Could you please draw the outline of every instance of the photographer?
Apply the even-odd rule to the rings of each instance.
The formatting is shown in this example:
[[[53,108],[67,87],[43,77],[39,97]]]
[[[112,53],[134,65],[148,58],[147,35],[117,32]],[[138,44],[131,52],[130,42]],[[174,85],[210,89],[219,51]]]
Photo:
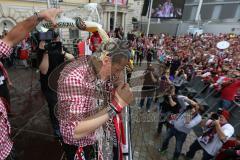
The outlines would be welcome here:
[[[10,103],[10,95],[9,90],[12,86],[13,87],[12,81],[11,80],[9,76],[7,71],[1,61],[0,63],[0,97],[4,98],[7,102],[9,104],[5,107],[7,107],[6,109],[8,114],[12,113],[11,112]]]
[[[167,129],[173,125],[171,124],[170,123],[171,119],[171,115],[173,115],[179,113],[180,106],[177,101],[177,95],[175,93],[175,89],[172,85],[171,89],[171,93],[168,94],[163,96],[163,101],[159,103],[160,112],[159,117],[159,121],[158,123],[157,134],[155,135],[159,136],[161,134],[163,125],[165,124],[167,128]]]
[[[49,88],[48,83],[48,78],[52,71],[57,67],[64,62],[64,59],[73,59],[74,57],[68,53],[66,53],[67,51],[62,45],[62,44],[59,40],[59,34],[55,32],[50,30],[49,33],[45,33],[47,34],[52,33],[52,40],[43,41],[44,37],[45,36],[39,36],[41,40],[39,44],[38,57],[40,73],[40,77],[41,89],[45,97],[48,104],[50,118],[54,132],[54,133],[57,138],[61,138],[60,132],[59,130],[59,126],[58,122],[54,113],[54,109],[57,102],[57,93]]]
[[[148,114],[150,112],[150,108],[152,103],[155,92],[156,87],[156,83],[158,79],[157,75],[154,72],[154,68],[151,63],[150,65],[149,63],[149,65],[146,70],[143,77],[144,80],[142,89],[141,94],[140,107],[139,105],[140,109],[142,109],[144,105],[145,99],[147,99],[147,101],[146,106]]]
[[[173,136],[176,138],[176,144],[173,159],[176,160],[178,159],[181,153],[182,147],[186,139],[187,135],[191,132],[192,128],[196,126],[201,122],[202,118],[200,114],[201,108],[196,102],[192,100],[185,96],[180,95],[176,97],[180,106],[181,106],[180,113],[171,116],[171,119],[173,126],[168,129],[166,134],[166,138],[163,141],[163,143],[161,149],[161,154],[165,154],[170,140]]]
[[[5,37],[1,40],[0,41],[0,57],[9,56],[10,56],[12,52],[12,48],[22,40],[25,38],[26,34],[32,30],[39,22],[43,20],[50,21],[55,25],[56,24],[55,19],[56,15],[60,13],[61,11],[60,9],[50,8],[52,9],[45,10],[35,14],[34,15],[19,23],[12,29],[11,29]],[[6,100],[2,97],[0,97],[0,126],[1,130],[0,135],[0,158],[3,159],[14,159],[13,154],[13,143],[11,139],[10,140],[11,131],[11,127],[8,118],[6,109],[7,105]]]
[[[176,92],[177,94],[183,84],[187,79],[187,75],[185,73],[184,69],[180,69],[175,72],[175,76],[173,82],[174,85],[176,89]]]
[[[230,116],[229,112],[225,110],[219,110],[218,113],[215,113],[211,115],[210,119],[206,122],[205,126],[205,130],[202,136],[195,140],[195,142],[190,146],[189,150],[186,154],[187,159],[192,159],[197,151],[199,150],[203,150],[203,160],[208,160],[213,159],[221,148],[224,143],[234,134],[234,129],[232,125],[228,123]]]

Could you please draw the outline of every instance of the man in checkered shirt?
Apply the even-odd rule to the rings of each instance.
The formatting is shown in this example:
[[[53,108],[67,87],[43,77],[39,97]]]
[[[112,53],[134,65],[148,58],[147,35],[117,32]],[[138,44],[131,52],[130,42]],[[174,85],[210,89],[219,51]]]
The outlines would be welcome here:
[[[5,56],[6,57],[10,56],[12,52],[12,47],[19,43],[20,41],[24,39],[27,34],[28,33],[38,25],[38,23],[42,20],[51,21],[55,26],[55,17],[62,11],[59,9],[48,9],[34,14],[34,15],[19,23],[1,40],[0,41],[0,58]],[[6,108],[8,104],[7,103],[1,96],[0,99],[0,160],[5,160],[5,159],[9,160],[13,160],[15,158],[10,153],[13,147],[13,143],[10,138],[10,126],[7,115]]]
[[[84,158],[87,160],[94,157],[88,157],[87,148],[90,146],[96,146],[97,142],[96,131],[109,120],[113,118],[110,113],[113,109],[114,111],[117,104],[118,113],[133,100],[133,95],[128,84],[120,83],[116,89],[112,99],[115,102],[112,108],[107,107],[97,112],[92,112],[99,107],[97,101],[99,100],[96,89],[99,83],[103,86],[107,80],[109,80],[110,76],[119,77],[128,62],[128,57],[122,54],[116,54],[114,55],[105,56],[101,59],[94,57],[83,57],[65,66],[65,67],[61,72],[58,82],[58,117],[60,126],[60,130],[63,137],[64,142],[69,145],[69,152],[67,153],[68,160],[73,160],[76,152],[79,148],[83,147]],[[97,155],[93,156],[96,158]]]

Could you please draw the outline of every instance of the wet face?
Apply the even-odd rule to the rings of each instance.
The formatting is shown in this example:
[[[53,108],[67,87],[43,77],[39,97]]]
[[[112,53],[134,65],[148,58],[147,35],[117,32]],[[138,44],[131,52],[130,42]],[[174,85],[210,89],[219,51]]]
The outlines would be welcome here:
[[[105,57],[104,57],[102,61],[102,65],[100,69],[100,74],[99,72],[101,79],[106,80],[108,80],[111,76],[114,79],[118,79],[123,71],[123,70],[128,63],[128,59],[124,57],[118,56],[120,57],[116,57],[113,59],[107,56]]]
[[[109,79],[111,72],[111,62],[110,57],[107,56],[103,58],[101,67],[99,73],[102,80],[106,80]]]
[[[112,63],[111,68],[110,75],[108,76],[112,76],[116,78],[120,76],[120,75],[123,71],[125,67],[128,63],[128,60],[124,58],[121,60],[119,61],[121,62],[116,63]]]

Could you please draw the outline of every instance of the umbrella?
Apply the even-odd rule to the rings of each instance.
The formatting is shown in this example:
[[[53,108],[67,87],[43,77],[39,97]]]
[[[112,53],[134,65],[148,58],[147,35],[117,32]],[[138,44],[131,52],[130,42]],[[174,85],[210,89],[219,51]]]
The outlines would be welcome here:
[[[217,43],[217,48],[220,49],[227,49],[230,45],[231,44],[227,41],[221,41]]]

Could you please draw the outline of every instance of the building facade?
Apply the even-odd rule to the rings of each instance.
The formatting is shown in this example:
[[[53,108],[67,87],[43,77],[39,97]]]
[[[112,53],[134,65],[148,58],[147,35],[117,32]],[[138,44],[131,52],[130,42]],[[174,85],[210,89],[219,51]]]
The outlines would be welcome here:
[[[34,12],[46,9],[49,5],[52,6],[58,5],[58,7],[63,8],[67,12],[69,11],[74,13],[75,16],[87,17],[89,13],[81,12],[81,8],[84,8],[84,5],[90,2],[94,3],[98,3],[101,7],[100,15],[103,28],[107,31],[113,30],[114,18],[115,4],[114,0],[59,0],[61,1],[53,0],[48,0],[50,1],[44,0],[0,0],[0,35],[4,31],[8,31],[19,22],[27,17],[32,16]],[[116,27],[122,27],[126,33],[132,30],[133,25],[132,24],[132,17],[134,17],[134,10],[135,0],[122,1],[124,0],[117,0],[118,3],[117,8],[117,16]],[[82,33],[78,31],[67,29],[62,29],[62,35],[64,39],[76,39],[80,38],[81,40]],[[123,2],[126,4],[119,4]]]

